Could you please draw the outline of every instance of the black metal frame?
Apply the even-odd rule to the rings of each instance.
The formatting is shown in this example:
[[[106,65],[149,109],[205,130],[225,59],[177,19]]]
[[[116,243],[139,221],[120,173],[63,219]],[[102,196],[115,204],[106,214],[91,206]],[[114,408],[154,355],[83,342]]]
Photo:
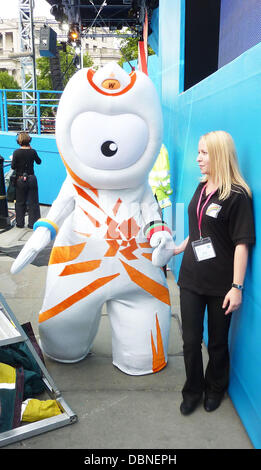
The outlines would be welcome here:
[[[153,10],[159,6],[159,0],[108,0],[104,6],[104,0],[66,0],[47,0],[51,7],[51,11],[57,21],[62,23],[66,18],[69,24],[79,24],[81,28],[89,28],[93,26],[119,30],[126,26],[138,35],[141,35],[145,16],[145,12],[147,9],[149,25]]]

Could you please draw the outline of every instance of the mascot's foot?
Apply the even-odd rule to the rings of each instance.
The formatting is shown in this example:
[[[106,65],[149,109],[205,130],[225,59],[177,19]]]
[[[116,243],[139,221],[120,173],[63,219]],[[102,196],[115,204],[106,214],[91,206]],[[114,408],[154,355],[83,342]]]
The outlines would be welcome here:
[[[147,370],[143,370],[139,369],[122,367],[122,366],[113,361],[113,365],[117,368],[122,372],[128,375],[134,376],[138,376],[154,374],[157,372],[158,372],[165,368],[167,364],[167,362],[163,363],[165,364],[157,370],[151,370],[153,369]]]
[[[86,354],[79,358],[71,360],[69,359],[59,359],[46,353],[47,352],[43,351],[44,355],[51,359],[52,360],[56,362],[65,363],[75,363],[79,362],[87,357],[89,353]]]
[[[50,359],[56,362],[63,363],[75,363],[79,362],[87,357],[87,356],[92,354],[91,351],[78,358],[74,359],[64,359],[58,358],[46,352],[42,346],[40,339],[39,341],[39,345],[44,355]]]

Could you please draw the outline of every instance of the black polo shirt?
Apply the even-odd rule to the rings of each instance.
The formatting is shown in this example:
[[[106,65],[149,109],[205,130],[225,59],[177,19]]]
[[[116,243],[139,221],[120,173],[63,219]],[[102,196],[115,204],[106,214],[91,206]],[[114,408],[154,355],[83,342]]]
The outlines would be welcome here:
[[[189,289],[199,294],[223,296],[230,290],[233,279],[234,249],[236,245],[241,243],[248,244],[253,244],[255,241],[255,234],[252,205],[252,200],[244,190],[232,187],[231,195],[226,200],[220,200],[218,196],[218,191],[212,195],[204,209],[203,213],[201,229],[202,233],[202,237],[210,237],[217,257],[202,261],[196,261],[191,242],[200,239],[197,215],[197,207],[201,191],[205,183],[200,183],[196,190],[188,207],[189,225],[189,240],[184,253],[179,275],[178,284],[180,287]],[[207,197],[204,190],[201,201],[200,210],[206,201]]]
[[[34,162],[38,163],[36,164],[41,164],[41,160],[35,150],[30,148],[26,149],[24,148],[19,148],[14,151],[12,161],[11,168],[17,171],[17,176],[21,176],[25,172],[29,175],[34,175]]]

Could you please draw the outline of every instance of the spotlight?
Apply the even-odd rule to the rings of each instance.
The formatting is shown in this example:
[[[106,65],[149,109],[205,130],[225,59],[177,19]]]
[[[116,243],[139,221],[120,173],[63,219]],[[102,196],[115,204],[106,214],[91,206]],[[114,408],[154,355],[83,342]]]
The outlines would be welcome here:
[[[79,27],[75,25],[73,26],[71,26],[68,35],[68,42],[71,43],[80,43],[80,36]]]

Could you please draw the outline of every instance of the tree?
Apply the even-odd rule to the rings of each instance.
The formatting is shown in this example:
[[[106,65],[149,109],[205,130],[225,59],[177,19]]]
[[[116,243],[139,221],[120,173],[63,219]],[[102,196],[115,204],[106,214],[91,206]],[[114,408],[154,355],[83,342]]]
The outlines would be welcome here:
[[[74,48],[70,46],[66,46],[66,52],[63,51],[61,46],[58,43],[60,63],[63,85],[65,86],[69,80],[77,70],[77,68],[74,64],[75,52]],[[53,90],[51,71],[50,65],[50,61],[48,57],[41,57],[36,60],[37,70],[37,90]],[[54,94],[45,93],[41,95],[41,98],[50,99],[50,101],[46,101],[44,106],[41,107],[41,116],[53,116],[52,108],[53,104]],[[94,63],[88,53],[83,54],[83,67],[89,67]]]
[[[9,75],[7,71],[1,71],[0,74],[0,89],[13,89],[17,90],[21,89],[21,88],[18,83],[13,77]],[[21,117],[22,115],[22,106],[17,104],[8,104],[7,107],[7,111],[8,117]],[[7,99],[11,100],[15,100],[14,103],[17,103],[20,98],[21,100],[21,94],[19,91],[11,92],[10,91],[6,93]]]
[[[37,66],[37,88],[40,90],[52,90],[52,82],[50,66],[50,62],[48,57],[41,57],[36,60]],[[73,47],[67,45],[66,52],[59,50],[61,73],[62,72],[64,87],[73,74],[77,71],[77,67],[73,64],[73,60],[75,56],[75,52]],[[88,53],[83,54],[83,67],[89,67],[94,63]]]
[[[19,86],[17,81],[11,76],[9,75],[7,71],[0,71],[0,88],[3,89],[20,89],[20,86]]]
[[[138,46],[139,38],[135,37],[131,37],[127,38],[124,38],[120,43],[120,50],[122,54],[122,58],[118,62],[120,66],[122,66],[124,62],[138,59]],[[148,55],[154,55],[155,53],[152,48],[148,45]],[[125,31],[125,33],[129,33],[132,31]]]

